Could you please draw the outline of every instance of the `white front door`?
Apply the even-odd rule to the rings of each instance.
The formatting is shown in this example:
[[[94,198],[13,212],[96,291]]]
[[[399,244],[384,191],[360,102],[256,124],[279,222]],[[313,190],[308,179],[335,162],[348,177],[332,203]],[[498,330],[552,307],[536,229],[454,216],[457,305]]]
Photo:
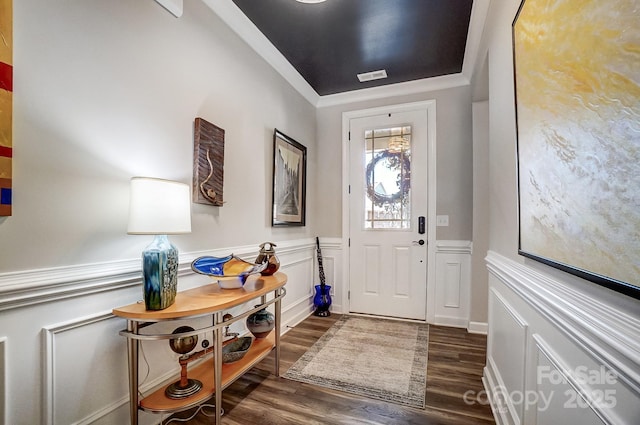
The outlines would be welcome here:
[[[351,312],[411,319],[426,320],[427,276],[427,172],[428,134],[426,109],[350,119],[349,128],[349,183],[350,187],[349,204],[349,276],[350,286],[349,308]]]

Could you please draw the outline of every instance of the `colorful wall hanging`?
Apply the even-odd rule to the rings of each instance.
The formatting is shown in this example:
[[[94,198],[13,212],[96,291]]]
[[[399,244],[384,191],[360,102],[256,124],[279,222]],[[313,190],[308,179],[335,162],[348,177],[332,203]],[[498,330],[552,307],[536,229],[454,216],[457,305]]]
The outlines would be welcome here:
[[[12,100],[13,94],[12,29],[12,0],[0,0],[0,216],[12,216],[12,158],[13,154],[12,137]]]

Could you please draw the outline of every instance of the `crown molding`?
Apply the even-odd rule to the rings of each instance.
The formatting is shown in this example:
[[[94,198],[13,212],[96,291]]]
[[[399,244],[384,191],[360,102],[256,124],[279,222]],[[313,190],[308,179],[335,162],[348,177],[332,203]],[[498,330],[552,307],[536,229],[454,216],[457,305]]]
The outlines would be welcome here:
[[[482,39],[487,16],[491,0],[474,0],[473,2],[465,51],[463,62],[462,73],[468,81],[472,81],[472,76],[478,69],[478,59],[485,59],[480,53]]]
[[[297,71],[242,11],[230,0],[221,1],[219,0],[202,0],[210,8],[242,39],[259,55],[270,65],[295,89],[310,103],[315,106],[320,97],[315,91]]]
[[[183,13],[183,0],[155,0],[162,6],[173,15],[177,18],[181,17]]]
[[[463,64],[461,73],[375,87],[328,95],[320,96],[242,11],[231,0],[202,0],[206,5],[260,56],[270,65],[297,91],[310,103],[317,108],[412,94],[451,88],[469,85],[478,59],[481,39],[486,18],[491,0],[474,0],[472,8]]]
[[[397,96],[402,96],[451,88],[469,85],[469,80],[460,73],[456,74],[434,77],[406,82],[386,85],[364,89],[329,95],[321,96],[315,106],[319,108],[386,98]]]

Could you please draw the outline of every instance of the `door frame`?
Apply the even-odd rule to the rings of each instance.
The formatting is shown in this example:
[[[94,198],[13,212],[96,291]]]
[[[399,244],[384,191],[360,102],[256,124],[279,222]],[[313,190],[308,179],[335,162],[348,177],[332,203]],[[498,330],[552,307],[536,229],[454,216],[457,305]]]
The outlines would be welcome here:
[[[344,289],[342,293],[342,304],[346,313],[350,312],[350,303],[348,295],[350,290],[350,256],[349,243],[350,227],[349,176],[350,172],[349,153],[349,131],[351,119],[360,118],[391,113],[415,111],[424,111],[427,122],[427,161],[428,165],[427,206],[427,282],[426,319],[427,323],[434,323],[435,317],[435,271],[436,237],[436,190],[437,186],[436,161],[436,100],[431,100],[393,105],[343,112],[342,117],[342,249],[343,256],[342,279]]]

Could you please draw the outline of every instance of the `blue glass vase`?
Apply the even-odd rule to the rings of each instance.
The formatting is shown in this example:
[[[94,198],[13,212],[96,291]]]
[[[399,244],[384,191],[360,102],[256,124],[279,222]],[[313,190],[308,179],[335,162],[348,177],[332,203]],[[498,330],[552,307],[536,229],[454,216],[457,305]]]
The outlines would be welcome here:
[[[142,253],[143,287],[145,306],[147,310],[161,310],[166,308],[174,303],[177,291],[177,275],[179,260],[178,249],[171,243],[166,235],[156,235],[153,241]]]
[[[315,285],[315,290],[316,292],[313,299],[314,306],[316,307],[315,315],[328,316],[329,314],[329,308],[332,302],[330,294],[331,286],[329,285],[321,285]]]

